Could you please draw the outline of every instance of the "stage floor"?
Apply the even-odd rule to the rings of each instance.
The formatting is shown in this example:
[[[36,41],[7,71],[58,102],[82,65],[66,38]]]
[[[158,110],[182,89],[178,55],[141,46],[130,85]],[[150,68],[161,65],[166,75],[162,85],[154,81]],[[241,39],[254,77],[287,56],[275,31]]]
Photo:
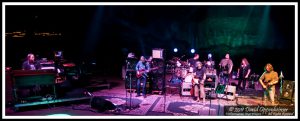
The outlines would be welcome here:
[[[38,106],[26,106],[16,112],[12,106],[5,107],[5,116],[51,116],[57,114],[63,114],[71,116],[114,116],[118,115],[123,116],[222,116],[226,115],[224,112],[224,106],[273,106],[269,101],[262,101],[262,97],[263,91],[261,90],[247,89],[243,92],[238,92],[234,100],[228,100],[224,98],[219,98],[215,97],[206,99],[206,105],[202,105],[202,101],[197,102],[190,96],[182,96],[177,93],[169,94],[170,93],[162,94],[147,94],[147,97],[145,99],[143,96],[137,97],[135,92],[131,93],[125,89],[125,81],[121,79],[115,77],[99,77],[94,79],[102,80],[104,79],[110,83],[110,88],[100,87],[88,87],[87,90],[92,93],[91,98],[84,98],[85,100],[72,101],[57,103],[46,104]],[[90,103],[92,97],[99,97],[108,101],[115,105],[117,110],[107,110],[103,112],[99,112],[94,108],[91,107],[91,101]],[[294,106],[294,102],[283,100],[279,100],[277,97],[277,106]]]

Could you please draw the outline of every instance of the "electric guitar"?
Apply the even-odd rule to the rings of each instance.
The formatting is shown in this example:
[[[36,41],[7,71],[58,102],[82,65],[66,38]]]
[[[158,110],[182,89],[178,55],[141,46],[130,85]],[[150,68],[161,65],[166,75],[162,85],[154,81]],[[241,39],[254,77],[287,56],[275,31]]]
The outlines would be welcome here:
[[[199,79],[197,78],[193,78],[192,83],[193,85],[198,84],[199,84]]]
[[[136,77],[139,78],[142,76],[146,77],[147,79],[148,75],[145,69],[141,69],[143,70],[139,70],[137,74],[136,72]],[[149,72],[153,70],[158,69],[158,67],[153,67],[155,68],[151,68],[149,71]]]

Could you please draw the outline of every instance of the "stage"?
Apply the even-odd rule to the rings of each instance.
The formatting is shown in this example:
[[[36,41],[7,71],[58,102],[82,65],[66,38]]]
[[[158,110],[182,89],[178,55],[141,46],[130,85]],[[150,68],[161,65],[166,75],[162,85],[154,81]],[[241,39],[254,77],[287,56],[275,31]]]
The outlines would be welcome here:
[[[184,96],[179,94],[173,93],[171,94],[168,92],[165,94],[148,93],[146,98],[141,96],[136,98],[136,92],[125,91],[125,81],[119,78],[115,77],[97,77],[96,79],[101,80],[105,79],[110,84],[110,88],[102,87],[93,87],[87,86],[85,89],[89,91],[92,95],[85,95],[85,97],[69,97],[69,99],[52,100],[52,104],[51,102],[38,105],[28,105],[20,107],[18,110],[13,110],[16,106],[9,105],[11,106],[6,107],[5,114],[7,116],[51,116],[57,114],[63,114],[71,116],[225,116],[224,107],[229,106],[275,106],[268,101],[263,101],[262,98],[263,91],[259,89],[247,89],[243,92],[237,92],[235,99],[231,100],[214,96],[213,95],[211,99],[208,95],[204,106],[201,101],[197,102],[190,96]],[[113,110],[99,111],[95,108],[91,106],[91,102],[94,97],[107,100],[106,101],[110,102],[117,107]],[[294,106],[294,102],[290,101],[282,100],[276,97],[277,101],[276,107],[277,106]],[[105,104],[103,104],[96,108],[104,108]],[[234,79],[232,82],[234,83]]]

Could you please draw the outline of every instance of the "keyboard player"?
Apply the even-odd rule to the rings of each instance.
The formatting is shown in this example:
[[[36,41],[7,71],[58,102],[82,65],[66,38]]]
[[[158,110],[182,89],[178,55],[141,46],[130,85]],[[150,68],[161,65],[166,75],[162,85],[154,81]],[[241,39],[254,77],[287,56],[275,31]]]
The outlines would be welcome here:
[[[35,61],[35,55],[31,53],[27,55],[26,61],[23,62],[22,66],[22,70],[40,70],[41,68],[41,66],[39,62]]]

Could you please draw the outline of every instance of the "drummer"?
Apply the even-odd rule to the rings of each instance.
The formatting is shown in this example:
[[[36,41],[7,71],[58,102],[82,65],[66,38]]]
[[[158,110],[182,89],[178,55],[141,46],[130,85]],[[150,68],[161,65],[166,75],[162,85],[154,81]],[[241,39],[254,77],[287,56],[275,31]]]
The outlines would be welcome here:
[[[188,62],[189,66],[195,68],[197,66],[196,63],[198,60],[199,62],[199,54],[194,54],[194,57],[189,59],[188,58]]]

